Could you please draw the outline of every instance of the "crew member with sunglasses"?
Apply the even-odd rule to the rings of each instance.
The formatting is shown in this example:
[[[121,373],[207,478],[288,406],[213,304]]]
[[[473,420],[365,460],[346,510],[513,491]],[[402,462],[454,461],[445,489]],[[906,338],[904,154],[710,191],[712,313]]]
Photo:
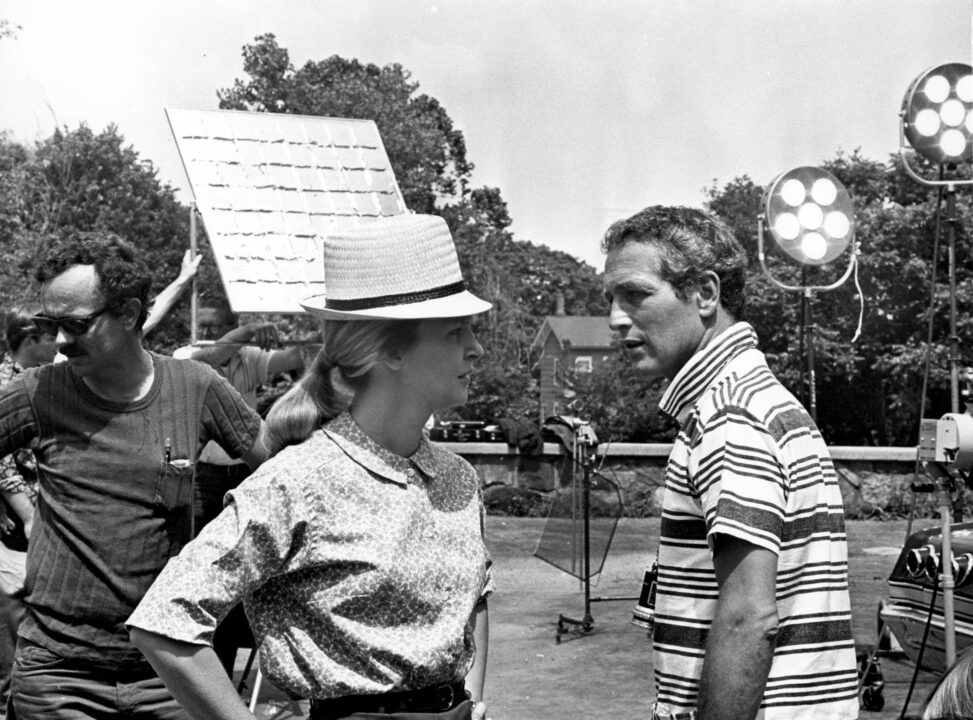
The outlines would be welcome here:
[[[185,716],[142,655],[130,642],[124,623],[167,560],[192,536],[192,470],[201,447],[211,439],[254,468],[266,457],[259,417],[227,381],[206,365],[159,356],[142,348],[141,332],[147,313],[150,275],[132,247],[113,235],[81,233],[54,244],[35,274],[42,287],[42,312],[32,319],[40,332],[52,334],[67,362],[28,370],[0,392],[0,457],[28,445],[34,449],[39,481],[37,512],[28,548],[26,591],[27,613],[20,630],[9,705],[18,720],[139,717],[171,720]]]

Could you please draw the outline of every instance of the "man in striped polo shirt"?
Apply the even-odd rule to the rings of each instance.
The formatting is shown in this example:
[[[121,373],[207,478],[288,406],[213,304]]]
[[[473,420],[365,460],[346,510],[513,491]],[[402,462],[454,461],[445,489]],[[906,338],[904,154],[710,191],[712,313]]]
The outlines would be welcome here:
[[[668,463],[658,558],[658,582],[653,640],[656,690],[654,717],[705,720],[849,719],[858,717],[856,662],[850,620],[846,541],[841,497],[828,451],[812,419],[769,370],[752,327],[743,321],[746,255],[728,227],[696,209],[654,206],[609,227],[601,246],[607,254],[604,283],[611,306],[610,323],[627,357],[645,377],[670,380],[660,408],[678,422],[679,432]]]

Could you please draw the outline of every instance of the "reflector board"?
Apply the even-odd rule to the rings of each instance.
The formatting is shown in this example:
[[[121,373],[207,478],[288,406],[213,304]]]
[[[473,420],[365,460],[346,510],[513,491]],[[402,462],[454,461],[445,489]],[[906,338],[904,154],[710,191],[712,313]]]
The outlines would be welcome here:
[[[407,209],[374,121],[235,111],[195,111],[166,108],[167,116],[233,312],[302,312],[300,300],[325,292],[321,243],[336,226],[405,213]]]

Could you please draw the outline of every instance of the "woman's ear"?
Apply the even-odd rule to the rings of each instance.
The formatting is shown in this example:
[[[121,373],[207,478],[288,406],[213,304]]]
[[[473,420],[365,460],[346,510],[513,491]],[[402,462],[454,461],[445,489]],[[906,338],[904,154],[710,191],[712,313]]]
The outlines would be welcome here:
[[[718,276],[715,272],[709,271],[705,271],[702,275],[699,281],[697,292],[697,302],[701,317],[711,317],[716,314],[720,304],[720,281]]]
[[[383,361],[386,366],[391,370],[395,372],[400,370],[404,362],[404,358],[400,351],[392,351],[387,353]]]

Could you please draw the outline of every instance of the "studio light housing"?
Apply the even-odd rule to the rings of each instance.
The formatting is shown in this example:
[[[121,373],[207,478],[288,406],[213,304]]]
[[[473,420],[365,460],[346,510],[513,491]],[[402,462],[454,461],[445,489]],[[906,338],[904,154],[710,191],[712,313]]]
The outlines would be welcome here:
[[[824,265],[839,257],[853,240],[855,229],[854,210],[850,194],[834,176],[821,168],[805,166],[793,169],[778,176],[765,190],[762,206],[766,227],[782,251],[802,265]]]
[[[930,69],[921,74],[910,84],[903,101],[901,113],[903,134],[909,145],[921,156],[935,163],[949,163],[956,164],[973,162],[973,67],[963,63],[947,63]]]

